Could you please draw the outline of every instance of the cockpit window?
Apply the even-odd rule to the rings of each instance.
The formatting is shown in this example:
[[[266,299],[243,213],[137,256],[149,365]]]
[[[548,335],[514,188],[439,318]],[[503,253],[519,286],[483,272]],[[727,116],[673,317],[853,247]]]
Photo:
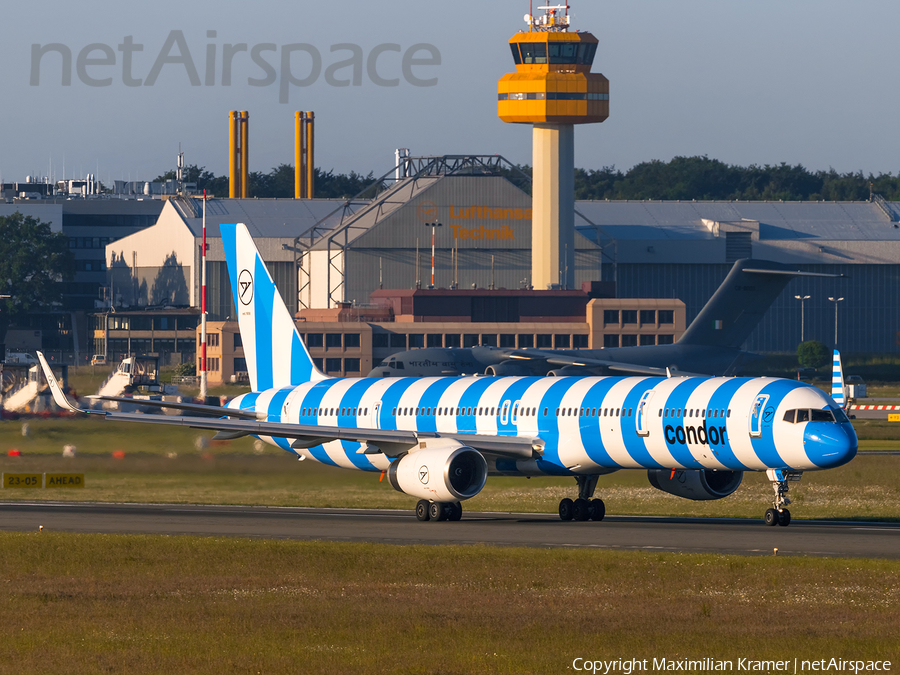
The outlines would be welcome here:
[[[849,423],[849,419],[843,409],[839,408],[831,408],[835,418],[838,423]]]
[[[784,421],[792,423],[817,422],[841,423],[849,421],[843,411],[838,408],[829,408],[824,410],[812,409],[799,409],[786,411],[783,417]]]

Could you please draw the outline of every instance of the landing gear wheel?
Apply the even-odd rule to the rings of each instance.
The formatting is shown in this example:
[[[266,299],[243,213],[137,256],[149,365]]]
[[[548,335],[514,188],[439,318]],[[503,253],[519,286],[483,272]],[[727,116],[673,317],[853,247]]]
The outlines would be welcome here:
[[[590,501],[590,516],[591,520],[599,522],[602,521],[605,516],[605,505],[602,499],[594,499]]]
[[[447,510],[444,504],[439,502],[431,502],[429,506],[429,512],[430,520],[435,521],[444,521],[447,517]]]
[[[778,524],[781,526],[788,526],[791,521],[791,512],[787,509],[783,509],[779,515],[779,520]]]
[[[766,510],[764,518],[765,524],[769,526],[773,526],[778,525],[780,520],[778,511],[773,508],[770,508]]]
[[[573,510],[573,519],[577,521],[587,521],[590,517],[590,502],[586,499],[579,498],[574,501]]]
[[[419,521],[428,521],[430,518],[429,510],[430,504],[427,500],[419,500],[416,506],[415,511],[416,516]]]
[[[453,502],[448,505],[450,512],[448,519],[450,521],[457,521],[461,520],[463,509],[461,503],[457,502]]]
[[[564,521],[568,521],[572,520],[574,513],[574,501],[568,498],[565,498],[560,501],[558,511],[560,519]]]

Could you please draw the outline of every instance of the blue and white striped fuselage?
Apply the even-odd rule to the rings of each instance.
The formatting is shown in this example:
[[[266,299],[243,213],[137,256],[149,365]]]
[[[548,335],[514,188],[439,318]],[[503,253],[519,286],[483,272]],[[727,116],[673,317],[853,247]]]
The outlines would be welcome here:
[[[544,450],[540,459],[522,460],[487,458],[492,475],[573,475],[600,474],[619,469],[700,469],[733,471],[779,469],[802,471],[832,468],[850,461],[858,451],[855,431],[832,400],[819,389],[798,381],[766,378],[534,377],[438,377],[434,378],[326,379],[297,386],[241,395],[228,406],[267,414],[268,421],[342,428],[410,430],[443,434],[477,434],[538,439]],[[385,471],[392,460],[382,454],[362,454],[360,442],[331,441],[312,448],[293,450],[289,438],[261,437],[267,442],[324,464],[367,471]]]

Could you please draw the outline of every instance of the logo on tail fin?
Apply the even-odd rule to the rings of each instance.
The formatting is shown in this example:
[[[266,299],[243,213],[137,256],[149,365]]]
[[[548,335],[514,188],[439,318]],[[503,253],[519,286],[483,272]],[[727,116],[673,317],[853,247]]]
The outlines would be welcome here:
[[[238,280],[238,292],[240,303],[246,306],[252,302],[253,296],[253,278],[251,272],[246,269],[241,271]]]
[[[222,223],[220,227],[239,326],[245,362],[252,389],[258,391],[282,388],[327,378],[317,368],[297,331],[294,320],[245,225]]]

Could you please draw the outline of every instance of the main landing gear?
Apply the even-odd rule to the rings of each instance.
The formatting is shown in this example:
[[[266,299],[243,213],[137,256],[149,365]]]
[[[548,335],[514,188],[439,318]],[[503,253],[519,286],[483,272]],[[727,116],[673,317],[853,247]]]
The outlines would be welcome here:
[[[579,521],[585,521],[589,520],[602,521],[605,515],[605,503],[600,499],[592,499],[598,480],[600,475],[589,475],[585,476],[576,476],[579,492],[579,498],[574,500],[567,498],[562,499],[559,504],[559,516],[561,520],[566,521],[574,520]]]
[[[461,503],[457,502],[432,502],[423,499],[418,502],[415,510],[416,516],[419,521],[442,521],[446,520],[451,521],[458,521],[462,518],[463,509]]]
[[[768,470],[767,475],[772,484],[775,495],[773,506],[765,512],[764,521],[767,526],[788,526],[791,521],[791,512],[785,507],[792,502],[787,495],[789,489],[788,481],[799,481],[803,473],[798,471],[793,472],[782,470]]]

